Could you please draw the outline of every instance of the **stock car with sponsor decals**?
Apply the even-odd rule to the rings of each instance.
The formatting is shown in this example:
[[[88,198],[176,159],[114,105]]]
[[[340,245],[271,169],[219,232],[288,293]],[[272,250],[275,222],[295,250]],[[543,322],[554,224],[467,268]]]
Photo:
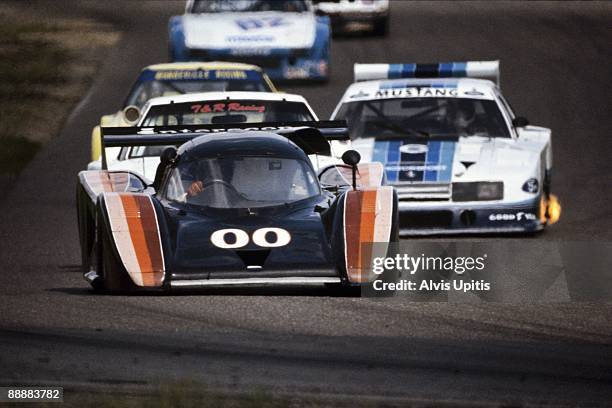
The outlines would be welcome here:
[[[221,124],[228,125],[232,124],[266,122],[298,122],[319,120],[303,96],[276,92],[205,92],[173,96],[154,98],[148,101],[144,106],[137,125],[142,127]],[[159,163],[159,156],[164,147],[158,146],[126,146],[109,149],[106,153],[107,167],[112,170],[130,170],[138,173],[145,179],[152,180]],[[88,169],[101,169],[102,157],[97,160],[93,161],[88,165]]]
[[[377,35],[385,36],[388,31],[389,25],[389,0],[314,0],[313,3],[317,13],[329,16],[333,30],[333,34],[369,31]]]
[[[91,140],[91,160],[99,160],[101,152],[100,131],[100,126],[132,126],[137,124],[143,106],[148,100],[156,97],[169,96],[200,92],[246,91],[253,92],[276,92],[276,89],[267,75],[257,66],[240,63],[212,61],[214,62],[188,62],[155,64],[143,68],[130,90],[123,104],[123,109],[113,114],[101,116],[100,125],[93,128]]]
[[[397,217],[397,197],[392,186],[381,186],[378,180],[365,181],[365,170],[359,183],[326,184],[319,181],[308,155],[330,153],[329,139],[347,139],[346,122],[336,121],[287,124],[279,123],[238,124],[229,129],[224,125],[198,125],[139,128],[103,128],[103,142],[107,147],[145,146],[166,146],[154,181],[151,185],[138,174],[129,171],[91,170],[79,172],[77,186],[77,209],[82,261],[85,279],[97,290],[115,291],[162,290],[211,286],[287,284],[328,284],[358,286],[379,278],[372,270],[371,262],[374,257],[387,255],[393,248],[388,244],[398,240]],[[350,151],[344,155],[346,164],[352,171],[368,169],[368,163],[358,164],[360,155]],[[373,164],[371,169],[383,172],[379,164]],[[374,246],[364,245],[371,242],[379,243]]]
[[[316,16],[309,0],[250,0],[242,1],[220,0],[189,0],[186,5],[185,14],[171,17],[169,24],[169,35],[170,59],[174,61],[207,60],[222,59],[228,61],[248,62],[262,67],[273,80],[311,80],[324,81],[328,79],[329,70],[330,25],[328,16]]]
[[[431,64],[355,64],[355,83],[349,86],[333,113],[332,119],[346,119],[350,128],[351,146],[362,154],[365,159],[384,163],[386,183],[395,187],[399,196],[400,232],[404,235],[482,233],[535,232],[558,220],[560,213],[559,201],[551,192],[552,158],[551,129],[529,125],[525,118],[516,116],[499,89],[499,61],[493,61]]]

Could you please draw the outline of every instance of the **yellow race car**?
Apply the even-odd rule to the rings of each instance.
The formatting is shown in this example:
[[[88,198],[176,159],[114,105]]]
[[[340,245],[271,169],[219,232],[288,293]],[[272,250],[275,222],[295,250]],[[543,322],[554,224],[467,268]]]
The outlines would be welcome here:
[[[165,63],[148,66],[143,69],[133,85],[123,105],[123,109],[113,114],[101,116],[100,125],[93,128],[91,140],[91,161],[100,159],[101,149],[100,126],[109,127],[134,126],[140,117],[140,110],[147,101],[154,97],[167,96],[191,93],[213,91],[247,91],[276,92],[276,89],[267,75],[258,67],[250,64],[223,62],[182,62],[178,63]]]

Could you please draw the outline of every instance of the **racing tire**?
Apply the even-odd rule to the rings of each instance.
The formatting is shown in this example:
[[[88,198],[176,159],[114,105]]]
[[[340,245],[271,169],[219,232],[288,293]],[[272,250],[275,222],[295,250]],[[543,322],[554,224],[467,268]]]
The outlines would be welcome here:
[[[547,203],[545,210],[545,216],[546,220],[549,220],[550,216],[549,209],[549,205],[548,203],[550,199],[551,191],[551,179],[552,177],[551,170],[547,169],[546,171],[545,169],[545,174],[543,184],[543,193],[545,196]]]
[[[389,30],[389,17],[383,17],[376,20],[373,25],[373,31],[372,31],[375,36],[379,36],[382,37],[386,36]]]
[[[89,198],[83,187],[80,183],[77,183],[76,199],[80,246],[81,252],[81,265],[83,272],[87,272],[91,265],[91,253],[94,245],[95,231],[95,220],[92,214],[92,210]]]
[[[348,282],[348,277],[346,269],[344,253],[344,218],[343,214],[346,194],[333,203],[332,207],[335,214],[333,220],[331,237],[332,251],[333,255],[336,260],[336,266],[342,281],[341,283],[330,283],[325,285],[332,293],[332,295],[337,296],[359,297],[361,294],[361,285],[353,285]]]
[[[136,287],[128,275],[116,252],[115,246],[110,237],[110,233],[102,216],[98,215],[98,263],[97,267],[101,280],[100,290],[106,293],[122,293],[135,291]]]
[[[361,297],[361,286],[357,285],[351,285],[340,283],[326,283],[325,286],[331,293],[332,296],[343,297]]]

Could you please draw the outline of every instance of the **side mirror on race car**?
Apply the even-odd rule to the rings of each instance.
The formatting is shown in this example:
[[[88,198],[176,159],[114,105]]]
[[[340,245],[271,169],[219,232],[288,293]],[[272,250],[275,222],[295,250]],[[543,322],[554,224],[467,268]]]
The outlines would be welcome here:
[[[134,126],[137,124],[140,117],[140,110],[137,106],[131,105],[129,105],[123,109],[123,117],[125,121],[126,122],[130,125]]]
[[[360,161],[361,157],[357,151],[353,150],[348,150],[343,153],[341,158],[345,164],[351,166],[352,170],[352,181],[353,189],[356,190],[356,181],[357,165]]]
[[[176,147],[172,146],[165,148],[162,152],[160,156],[160,162],[164,167],[168,165],[173,164],[177,157],[177,151]]]
[[[519,117],[515,117],[512,121],[512,125],[516,128],[517,127],[524,127],[528,125],[529,125],[529,121],[527,118],[518,116]]]
[[[357,165],[360,161],[361,157],[359,153],[357,151],[353,150],[348,150],[343,153],[342,157],[341,157],[344,163],[348,165],[353,167]]]
[[[151,186],[158,191],[161,185],[164,173],[167,167],[175,163],[177,158],[177,149],[173,146],[169,146],[163,150],[160,156],[160,162],[157,168],[153,183]]]

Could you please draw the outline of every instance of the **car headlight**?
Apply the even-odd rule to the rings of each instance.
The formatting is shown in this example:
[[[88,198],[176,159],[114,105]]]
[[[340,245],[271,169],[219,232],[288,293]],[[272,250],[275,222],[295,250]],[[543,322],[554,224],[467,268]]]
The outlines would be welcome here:
[[[523,184],[522,189],[524,191],[530,193],[537,193],[539,189],[539,183],[537,179],[535,178],[530,178]]]
[[[503,182],[459,182],[452,184],[452,197],[453,201],[478,201],[499,200],[503,198]]]

